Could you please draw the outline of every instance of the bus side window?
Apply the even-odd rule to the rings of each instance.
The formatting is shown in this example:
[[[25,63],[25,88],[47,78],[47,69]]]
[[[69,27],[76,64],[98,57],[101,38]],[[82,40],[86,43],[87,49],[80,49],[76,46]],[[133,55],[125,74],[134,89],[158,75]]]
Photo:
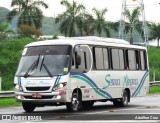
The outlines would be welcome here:
[[[131,70],[136,70],[136,65],[135,52],[134,50],[127,50],[128,54],[128,58],[129,68]]]
[[[128,50],[125,50],[125,61],[126,61],[125,65],[125,69],[128,70],[129,68],[129,63],[128,54]]]
[[[141,70],[146,70],[147,68],[147,63],[146,56],[146,52],[144,51],[140,51],[140,55],[141,63]]]
[[[124,53],[123,49],[117,49],[119,48],[115,49],[111,49],[112,63],[112,69],[115,70],[124,70]]]
[[[86,57],[86,53],[84,52],[75,52],[75,65],[76,69],[79,69],[83,71],[83,70],[87,69]]]
[[[94,65],[93,63],[93,69],[100,70],[105,70],[109,69],[108,53],[108,49],[106,48],[99,47],[95,47],[93,50],[93,57],[94,57],[93,61]]]
[[[102,48],[97,48],[99,47],[95,48],[95,65],[96,69],[100,70],[104,69],[104,63],[103,60],[104,62],[103,57],[103,52]]]
[[[135,56],[136,60],[136,70],[139,70],[140,68],[140,62],[139,58],[140,60],[139,55],[139,51],[137,50],[135,50],[135,52],[136,58]]]

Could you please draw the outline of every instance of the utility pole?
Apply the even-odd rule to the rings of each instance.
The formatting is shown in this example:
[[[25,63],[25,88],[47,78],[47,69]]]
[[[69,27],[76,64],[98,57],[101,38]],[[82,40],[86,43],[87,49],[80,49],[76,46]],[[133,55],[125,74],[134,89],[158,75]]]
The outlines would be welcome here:
[[[140,7],[140,16],[139,20],[142,21],[142,25],[141,30],[142,30],[141,34],[138,34],[137,30],[136,32],[135,24],[132,24],[131,26],[134,34],[133,37],[137,39],[139,42],[140,40],[143,41],[138,43],[145,43],[146,46],[146,42],[148,39],[148,34],[146,22],[145,15],[144,4],[143,0],[123,0],[122,6],[121,17],[119,31],[119,38],[121,39],[128,40],[128,36],[126,30],[126,24],[127,20],[126,15],[126,10],[132,10],[138,7]]]

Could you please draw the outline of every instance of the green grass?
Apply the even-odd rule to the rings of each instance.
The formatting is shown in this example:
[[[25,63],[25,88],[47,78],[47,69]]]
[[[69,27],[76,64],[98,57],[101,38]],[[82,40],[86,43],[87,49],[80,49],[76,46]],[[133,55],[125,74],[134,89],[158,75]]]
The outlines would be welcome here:
[[[22,104],[20,102],[16,102],[16,99],[14,98],[0,98],[0,107],[4,107],[13,106],[20,106]]]
[[[149,58],[149,62],[150,74],[150,81],[153,81],[153,74],[155,71],[155,78],[156,76],[155,80],[159,81],[160,79],[160,48],[154,47],[149,47],[148,54]]]
[[[24,38],[20,39],[13,39],[9,41],[1,41],[0,44],[0,66],[2,81],[2,90],[13,90],[13,85],[14,75],[16,71],[18,64],[19,60],[21,56],[22,51],[25,45],[33,41],[33,39],[27,38]]]
[[[153,86],[151,87],[150,88],[150,92],[148,93],[153,94],[160,93],[160,86]]]

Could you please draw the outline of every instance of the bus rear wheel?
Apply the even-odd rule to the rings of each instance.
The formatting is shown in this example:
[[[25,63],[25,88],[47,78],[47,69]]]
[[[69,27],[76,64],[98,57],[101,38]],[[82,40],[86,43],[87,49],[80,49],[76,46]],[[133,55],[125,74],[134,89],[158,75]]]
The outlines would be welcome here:
[[[119,107],[124,107],[128,105],[129,97],[128,93],[126,92],[128,91],[124,91],[123,94],[122,98],[120,99],[114,100],[113,102],[114,106]]]
[[[66,104],[67,110],[70,112],[75,112],[79,110],[81,106],[81,97],[77,94],[79,93],[74,93],[72,94],[72,98],[71,102],[67,103]]]
[[[33,104],[28,102],[22,102],[23,109],[28,113],[33,112],[36,107],[37,106]]]

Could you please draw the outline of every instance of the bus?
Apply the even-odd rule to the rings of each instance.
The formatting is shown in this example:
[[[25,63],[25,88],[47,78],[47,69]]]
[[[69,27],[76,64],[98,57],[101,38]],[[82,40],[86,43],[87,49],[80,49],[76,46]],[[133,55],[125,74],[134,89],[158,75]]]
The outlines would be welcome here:
[[[33,112],[36,107],[45,106],[57,106],[66,105],[67,110],[73,112],[77,111],[81,108],[88,108],[93,106],[95,102],[100,101],[104,102],[109,101],[113,102],[113,106],[127,106],[130,101],[131,97],[144,96],[149,92],[149,69],[147,51],[145,47],[141,46],[131,45],[126,41],[119,39],[106,38],[94,37],[76,37],[74,38],[68,38],[35,42],[26,45],[23,51],[14,79],[14,88],[15,96],[17,101],[22,102],[23,109],[27,112]]]

